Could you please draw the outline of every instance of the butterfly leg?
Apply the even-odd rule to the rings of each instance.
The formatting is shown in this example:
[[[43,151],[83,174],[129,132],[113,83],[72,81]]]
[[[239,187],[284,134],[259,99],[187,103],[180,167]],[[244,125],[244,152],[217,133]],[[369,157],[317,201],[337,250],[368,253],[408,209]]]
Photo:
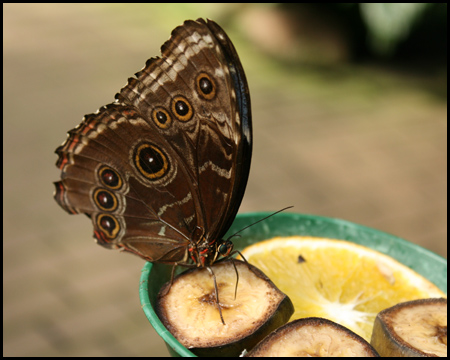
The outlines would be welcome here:
[[[170,283],[169,285],[161,296],[163,297],[167,295],[169,293],[173,283],[174,278],[175,270],[178,265],[178,263],[174,263],[173,267],[172,267]]]
[[[216,299],[216,304],[218,308],[221,320],[224,326],[225,325],[226,325],[223,318],[220,304],[218,290],[215,274],[209,266],[206,267],[210,274],[212,275],[214,284]]]
[[[235,301],[237,295],[237,291],[239,280],[239,274],[233,258],[231,258],[231,261],[235,270],[237,279],[236,282],[234,298]],[[247,264],[248,266],[248,263]]]

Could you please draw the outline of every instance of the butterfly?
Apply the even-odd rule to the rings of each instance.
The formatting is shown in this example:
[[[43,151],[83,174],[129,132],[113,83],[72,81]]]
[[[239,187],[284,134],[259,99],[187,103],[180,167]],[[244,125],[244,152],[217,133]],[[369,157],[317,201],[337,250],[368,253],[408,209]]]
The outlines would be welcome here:
[[[232,255],[233,243],[223,237],[233,222],[243,197],[249,174],[252,149],[252,131],[250,97],[246,76],[234,46],[222,28],[213,21],[189,20],[173,30],[170,39],[161,46],[161,56],[149,59],[143,69],[135,74],[115,97],[115,101],[84,117],[80,125],[69,131],[66,141],[54,151],[59,156],[56,165],[61,171],[61,180],[55,183],[55,201],[70,214],[86,214],[92,221],[96,242],[106,248],[117,249],[137,255],[149,262],[188,266],[207,267]]]

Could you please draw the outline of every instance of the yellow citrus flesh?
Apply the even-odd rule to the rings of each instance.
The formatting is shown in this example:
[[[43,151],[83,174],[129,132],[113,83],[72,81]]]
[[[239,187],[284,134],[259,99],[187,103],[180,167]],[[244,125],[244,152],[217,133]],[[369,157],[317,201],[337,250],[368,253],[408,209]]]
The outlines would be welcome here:
[[[289,296],[294,305],[295,311],[290,320],[308,317],[322,317],[338,323],[350,329],[370,342],[375,317],[379,311],[401,302],[418,299],[434,297],[447,297],[440,289],[429,281],[409,268],[390,257],[374,250],[343,240],[296,236],[294,237],[280,237],[257,243],[246,248],[241,252],[247,261],[262,270],[275,284],[278,288]]]

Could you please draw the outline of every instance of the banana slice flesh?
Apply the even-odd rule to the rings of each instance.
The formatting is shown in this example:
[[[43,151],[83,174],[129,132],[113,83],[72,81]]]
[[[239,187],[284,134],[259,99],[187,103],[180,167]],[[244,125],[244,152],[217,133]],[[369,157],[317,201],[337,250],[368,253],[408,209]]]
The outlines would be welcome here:
[[[442,298],[432,298],[412,301],[401,303],[380,312],[377,316],[375,320],[371,343],[382,356],[447,356],[447,300]]]
[[[295,320],[287,324],[273,332],[262,341],[251,351],[245,356],[252,357],[307,357],[311,356],[318,357],[379,357],[377,353],[369,343],[361,337],[350,330],[338,324],[323,318],[312,317]]]
[[[198,355],[203,356],[215,356],[219,355],[236,356],[245,348],[251,348],[266,335],[276,328],[286,323],[294,311],[292,303],[289,298],[276,287],[262,272],[253,266],[238,260],[234,260],[239,276],[236,298],[235,299],[236,272],[231,261],[226,261],[215,264],[211,268],[216,277],[220,304],[225,325],[222,323],[217,305],[213,278],[207,269],[198,268],[186,271],[175,278],[169,291],[167,292],[168,283],[161,289],[156,308],[157,314],[165,326],[177,339],[180,343]]]

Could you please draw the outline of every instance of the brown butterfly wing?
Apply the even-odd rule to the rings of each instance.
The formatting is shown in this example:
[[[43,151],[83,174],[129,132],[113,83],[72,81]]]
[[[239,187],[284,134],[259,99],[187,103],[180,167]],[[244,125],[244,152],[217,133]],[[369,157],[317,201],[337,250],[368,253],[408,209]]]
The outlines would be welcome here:
[[[234,218],[242,198],[249,171],[251,147],[251,129],[249,113],[242,116],[242,103],[249,107],[249,97],[244,73],[230,41],[216,23],[199,21],[188,21],[173,31],[172,36],[162,47],[162,57],[149,60],[144,68],[116,96],[116,102],[100,109],[98,113],[88,115],[76,129],[71,130],[65,143],[56,150],[59,157],[57,165],[62,171],[61,181],[56,183],[55,199],[68,213],[85,213],[93,220],[95,238],[99,244],[111,248],[120,248],[138,255],[151,262],[188,263],[188,245],[202,238],[212,239],[224,234]]]
[[[131,162],[130,143],[137,144],[152,134],[152,143],[162,147],[144,119],[138,116],[134,109],[121,105],[112,104],[100,109],[100,113],[86,116],[81,125],[70,133],[68,140],[56,151],[59,155],[58,165],[62,170],[62,181],[56,183],[56,190],[55,198],[61,206],[71,213],[84,213],[92,218],[95,236],[99,244],[112,248],[122,248],[135,252],[150,261],[161,261],[165,262],[180,261],[184,255],[189,236],[188,227],[182,226],[175,230],[165,225],[158,214],[157,209],[168,203],[170,198],[175,202],[174,188],[176,183],[163,184],[154,182],[150,187],[137,180]],[[175,192],[188,192],[188,183],[184,182],[182,171],[178,170],[175,162],[168,170],[172,177],[175,172],[180,183]],[[182,222],[181,210],[171,212],[179,218],[169,218],[171,222],[178,223]],[[137,247],[124,245],[129,241]]]

